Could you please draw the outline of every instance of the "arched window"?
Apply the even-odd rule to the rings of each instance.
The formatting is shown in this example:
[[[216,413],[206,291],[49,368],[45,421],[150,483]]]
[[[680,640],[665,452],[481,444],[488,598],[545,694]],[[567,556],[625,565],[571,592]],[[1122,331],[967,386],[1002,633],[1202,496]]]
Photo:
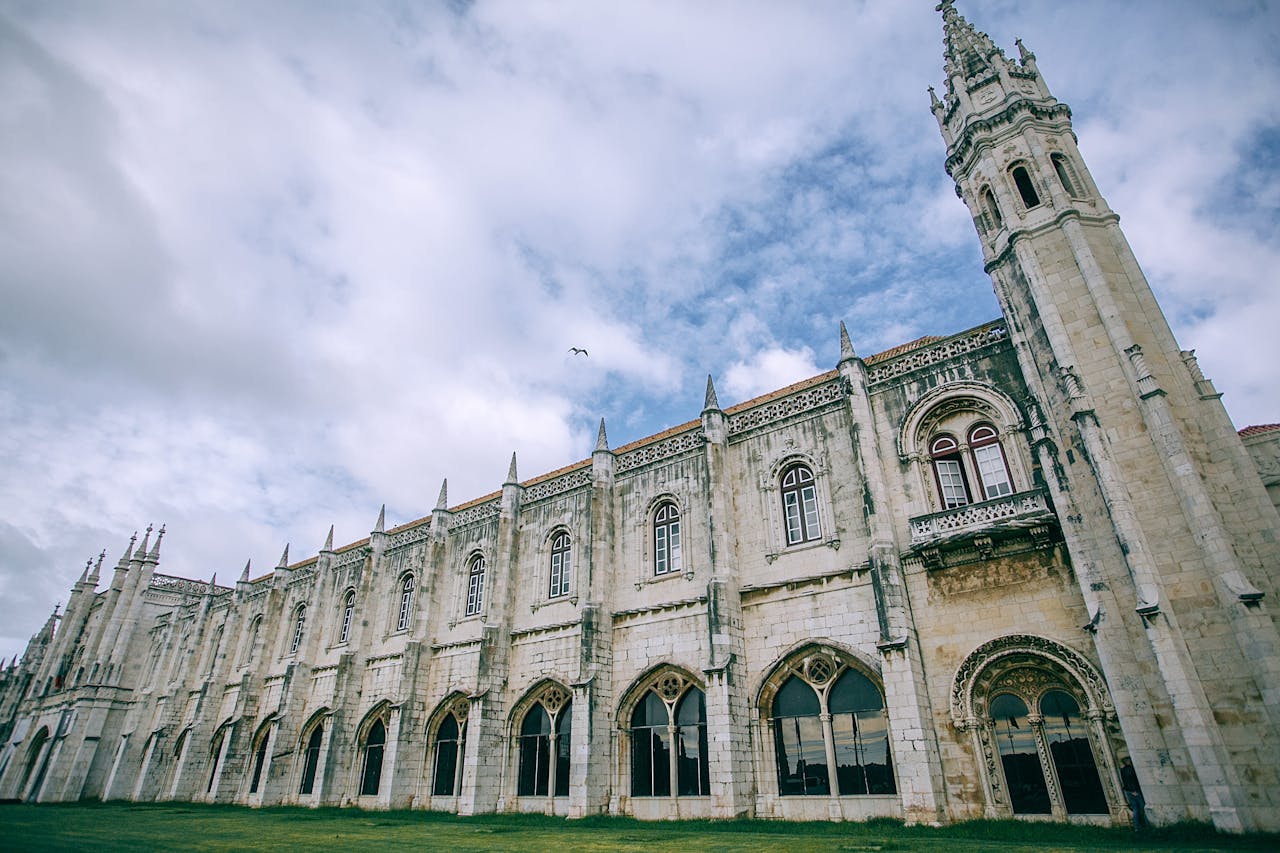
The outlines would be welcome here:
[[[323,720],[319,720],[312,726],[310,732],[303,740],[302,752],[303,756],[303,764],[298,794],[303,795],[310,795],[314,792],[315,781],[324,734]]]
[[[210,770],[206,787],[206,793],[212,792],[219,773],[223,756],[223,749],[229,727],[223,724],[215,734],[211,742],[210,755]]]
[[[361,780],[359,792],[361,796],[374,796],[379,793],[386,739],[386,728],[382,718],[377,718],[369,727],[362,747]]]
[[[1013,490],[1008,468],[996,429],[987,424],[981,424],[974,427],[969,433],[969,444],[980,479],[985,499],[989,500],[1011,494]]]
[[[303,636],[305,625],[306,608],[305,604],[299,604],[295,610],[294,629],[290,646],[290,654],[295,654],[299,649]]]
[[[781,477],[781,493],[785,522],[787,545],[793,545],[822,538],[813,472],[804,464],[795,464],[785,469]]]
[[[981,203],[984,212],[989,222],[989,230],[993,231],[1003,227],[1003,219],[998,204],[994,195],[989,186],[984,186],[980,192]]]
[[[1030,209],[1040,204],[1040,199],[1026,167],[1022,165],[1016,165],[1010,171],[1011,176],[1026,208]]]
[[[665,501],[659,505],[653,517],[654,575],[663,575],[680,572],[682,568],[682,552],[679,510],[673,501]]]
[[[966,505],[971,502],[963,467],[960,449],[956,439],[950,435],[945,434],[935,437],[930,445],[930,454],[940,496],[945,510]]]
[[[355,599],[356,595],[354,590],[349,590],[343,598],[338,644],[344,644],[348,642],[353,619]]]
[[[260,728],[253,750],[252,770],[249,789],[250,794],[258,793],[260,787],[268,753],[272,725],[270,721]]]
[[[557,687],[551,687],[525,713],[520,727],[517,790],[518,796],[547,796],[549,791],[555,796],[568,796],[569,789],[572,707],[571,700],[564,691]]]
[[[41,727],[34,736],[28,749],[26,765],[23,771],[22,780],[18,788],[20,794],[31,779],[38,760],[41,756],[43,749],[49,738],[49,731],[47,727]],[[39,780],[32,784],[32,790],[26,798],[30,801],[34,801],[38,795]]]
[[[1051,814],[1051,805],[1045,778],[1037,752],[1036,737],[1030,722],[1026,703],[1019,697],[1007,692],[994,697],[990,705],[990,713],[1012,808],[1015,814]]]
[[[1076,198],[1082,197],[1076,187],[1076,182],[1073,178],[1072,169],[1065,156],[1060,153],[1052,153],[1050,158],[1058,178],[1067,195]]]
[[[246,643],[242,655],[241,662],[241,666],[247,666],[252,664],[254,657],[262,620],[262,615],[256,615],[251,622],[246,637]]]
[[[411,620],[415,581],[414,574],[405,574],[401,584],[401,592],[396,631],[402,631],[408,628]]]
[[[451,708],[446,712],[437,729],[433,748],[434,754],[432,764],[432,794],[438,796],[450,796],[460,793],[462,771],[464,763],[466,723],[468,707],[466,700],[457,700]]]
[[[674,673],[666,673],[644,693],[630,717],[632,796],[643,797],[683,796],[705,796],[710,794],[705,701],[704,693],[690,682]]]
[[[224,634],[224,626],[219,626],[214,633],[212,642],[210,645],[210,652],[208,664],[206,670],[206,677],[212,677],[216,670],[219,655]]]
[[[465,612],[467,616],[479,615],[483,609],[483,604],[485,580],[485,562],[482,555],[476,555],[471,560],[469,564],[466,607]]]
[[[1109,810],[1079,704],[1075,698],[1063,690],[1051,690],[1041,697],[1039,705],[1043,721],[1043,732],[1053,761],[1065,808],[1069,814],[1107,814]]]
[[[798,667],[794,667],[773,696],[769,714],[772,725],[780,795],[830,795],[833,789],[841,796],[866,795],[890,795],[896,792],[883,695],[878,687],[862,672],[824,654],[815,654]]]
[[[568,533],[561,531],[554,535],[551,542],[550,559],[549,592],[549,598],[556,598],[568,595],[570,584],[570,567],[571,545]]]

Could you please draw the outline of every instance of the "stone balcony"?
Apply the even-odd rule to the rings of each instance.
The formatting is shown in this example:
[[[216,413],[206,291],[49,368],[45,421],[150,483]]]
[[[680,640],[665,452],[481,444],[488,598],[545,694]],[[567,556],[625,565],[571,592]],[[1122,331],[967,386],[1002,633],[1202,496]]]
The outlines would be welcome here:
[[[911,536],[910,549],[929,568],[939,568],[1048,546],[1056,540],[1059,527],[1057,518],[1043,489],[1034,489],[995,499],[916,517],[910,519]]]

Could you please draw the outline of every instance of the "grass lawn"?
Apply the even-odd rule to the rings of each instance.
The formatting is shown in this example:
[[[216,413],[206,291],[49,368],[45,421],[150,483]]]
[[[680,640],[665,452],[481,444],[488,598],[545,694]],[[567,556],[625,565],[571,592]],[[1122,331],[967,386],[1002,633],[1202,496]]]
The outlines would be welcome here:
[[[811,851],[938,851],[942,853],[977,853],[983,851],[1042,853],[1097,850],[1206,851],[1280,851],[1280,835],[1225,836],[1199,824],[1169,827],[1138,836],[1128,830],[1014,822],[974,822],[940,828],[908,827],[888,820],[865,823],[792,823],[765,821],[640,822],[623,818],[598,817],[575,821],[532,815],[492,815],[468,818],[417,811],[369,812],[352,809],[250,808],[179,804],[0,805],[0,851],[270,850],[413,851],[584,851],[752,851],[756,853],[807,853]]]

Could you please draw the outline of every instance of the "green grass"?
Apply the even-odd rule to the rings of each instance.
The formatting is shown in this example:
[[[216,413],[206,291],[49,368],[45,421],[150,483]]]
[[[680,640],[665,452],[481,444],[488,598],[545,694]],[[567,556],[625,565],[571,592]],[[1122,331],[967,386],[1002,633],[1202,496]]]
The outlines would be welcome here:
[[[937,851],[941,853],[978,853],[984,851],[1043,853],[1104,850],[1149,851],[1272,851],[1280,849],[1280,835],[1223,836],[1204,824],[1186,824],[1137,835],[1125,829],[1004,821],[978,821],[937,828],[903,826],[899,821],[877,820],[864,823],[798,823],[774,821],[696,821],[642,822],[624,818],[596,817],[573,821],[537,815],[490,815],[468,818],[418,811],[370,812],[353,809],[249,808],[178,803],[133,804],[0,805],[0,851],[70,850],[87,851],[183,850],[192,851],[342,850],[403,851],[569,851],[751,851],[755,853],[801,853],[835,851]]]

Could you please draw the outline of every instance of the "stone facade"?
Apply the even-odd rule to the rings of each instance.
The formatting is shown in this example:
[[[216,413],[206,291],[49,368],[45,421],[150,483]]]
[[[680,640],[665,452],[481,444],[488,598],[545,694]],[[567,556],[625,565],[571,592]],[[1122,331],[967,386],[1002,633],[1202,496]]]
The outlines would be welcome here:
[[[947,84],[934,105],[958,194],[971,209],[1004,317],[950,337],[929,337],[862,359],[841,326],[841,358],[834,371],[723,410],[711,382],[698,419],[611,450],[603,423],[591,458],[527,481],[512,467],[499,492],[450,508],[444,486],[430,516],[387,530],[381,514],[369,538],[292,563],[227,587],[159,574],[161,529],[131,540],[109,577],[93,562],[21,659],[0,674],[0,797],[42,801],[129,799],[422,808],[470,814],[506,810],[647,817],[902,818],[915,823],[1004,816],[1110,823],[1128,820],[1116,767],[1131,755],[1154,821],[1209,820],[1225,830],[1280,829],[1280,641],[1273,612],[1280,519],[1257,470],[1275,480],[1275,432],[1239,437],[1192,353],[1180,351],[1118,226],[1076,148],[1068,108],[1053,98],[1026,48],[1012,61],[943,2]]]

